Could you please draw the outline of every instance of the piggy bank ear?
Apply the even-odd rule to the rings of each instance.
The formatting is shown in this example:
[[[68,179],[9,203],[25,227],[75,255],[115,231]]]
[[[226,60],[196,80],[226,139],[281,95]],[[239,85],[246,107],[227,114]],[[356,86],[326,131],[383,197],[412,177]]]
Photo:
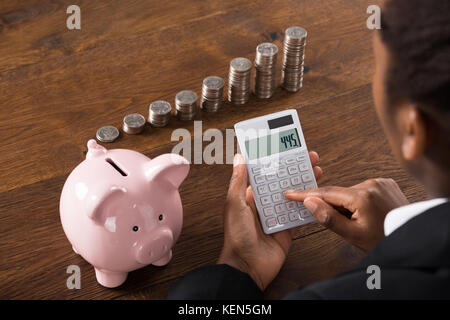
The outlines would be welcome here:
[[[164,154],[157,157],[148,162],[146,166],[145,173],[146,176],[149,181],[165,180],[171,184],[177,189],[186,177],[189,171],[189,162],[185,158],[181,156],[176,154],[171,153],[169,154]]]
[[[120,187],[108,185],[101,185],[96,188],[90,192],[86,200],[86,210],[88,217],[92,219],[96,224],[102,224],[106,218],[107,212],[105,212],[108,202],[115,198],[119,197],[126,193],[126,189]]]

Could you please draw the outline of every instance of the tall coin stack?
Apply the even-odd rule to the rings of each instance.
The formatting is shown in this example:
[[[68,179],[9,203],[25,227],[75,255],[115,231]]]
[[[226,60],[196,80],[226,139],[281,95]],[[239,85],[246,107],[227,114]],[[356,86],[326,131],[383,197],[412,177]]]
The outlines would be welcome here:
[[[272,43],[263,43],[258,45],[256,49],[255,68],[255,76],[254,91],[255,95],[259,98],[270,98],[274,94],[276,86],[276,65],[277,59],[278,49],[276,45]]]
[[[208,112],[216,112],[220,107],[222,103],[223,95],[224,81],[221,77],[215,76],[209,76],[203,80],[202,90],[202,94],[200,107],[204,110]]]
[[[245,104],[249,100],[250,94],[250,78],[252,65],[250,60],[242,57],[239,57],[232,60],[230,64],[228,87],[228,99],[230,103],[237,104]]]
[[[171,111],[172,109],[170,103],[166,101],[159,100],[151,103],[149,107],[149,116],[148,120],[151,125],[155,127],[163,127],[167,125],[170,119]]]
[[[281,84],[287,91],[296,92],[302,87],[304,64],[304,55],[306,42],[307,32],[306,30],[300,27],[293,26],[286,29],[283,48],[283,60]]]
[[[179,92],[178,92],[175,98],[175,114],[179,120],[192,120],[195,116],[197,112],[197,95],[194,91],[188,90],[184,90]]]

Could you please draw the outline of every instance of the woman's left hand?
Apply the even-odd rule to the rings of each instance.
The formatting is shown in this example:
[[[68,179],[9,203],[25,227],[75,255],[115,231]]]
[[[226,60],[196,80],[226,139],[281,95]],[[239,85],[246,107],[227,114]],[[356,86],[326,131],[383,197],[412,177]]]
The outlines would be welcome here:
[[[264,290],[276,276],[281,268],[287,256],[292,240],[294,228],[268,235],[263,232],[257,212],[251,187],[247,187],[247,172],[243,157],[239,153],[234,157],[233,172],[230,183],[224,213],[224,245],[217,264],[226,264],[249,274],[261,290]],[[322,175],[322,169],[318,167],[319,157],[316,152],[310,152],[309,154],[316,180]]]

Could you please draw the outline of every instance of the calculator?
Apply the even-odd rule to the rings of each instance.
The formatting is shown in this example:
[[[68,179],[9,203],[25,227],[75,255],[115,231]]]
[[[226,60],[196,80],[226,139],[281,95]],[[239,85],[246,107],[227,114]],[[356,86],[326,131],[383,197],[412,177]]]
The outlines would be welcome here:
[[[236,123],[234,127],[238,142],[239,148],[245,160],[251,186],[253,191],[255,202],[263,229],[266,234],[270,234],[316,221],[314,217],[301,202],[290,201],[285,198],[283,192],[289,189],[299,189],[304,190],[317,188],[316,181],[298,116],[296,110],[290,109]]]

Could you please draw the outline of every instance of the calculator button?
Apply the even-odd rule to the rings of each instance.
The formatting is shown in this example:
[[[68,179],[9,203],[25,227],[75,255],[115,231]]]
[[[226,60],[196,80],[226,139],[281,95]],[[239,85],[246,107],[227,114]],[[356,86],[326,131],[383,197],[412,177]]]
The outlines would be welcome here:
[[[291,182],[293,186],[295,186],[301,184],[301,181],[300,176],[296,176],[296,177],[291,178]]]
[[[297,162],[304,161],[306,159],[304,155],[300,155],[302,156],[297,156],[296,160],[299,161]]]
[[[272,182],[274,183],[270,183],[269,186],[270,191],[275,191],[280,189],[279,184],[278,182]]]
[[[288,170],[289,174],[294,175],[292,174],[297,174],[299,171],[297,166],[290,166],[292,167],[288,167]]]
[[[276,174],[274,173],[268,173],[270,174],[266,174],[267,181],[268,180],[274,180],[276,178]]]
[[[274,208],[272,207],[267,207],[263,209],[264,214],[266,217],[271,216],[274,214]]]
[[[306,209],[302,209],[304,210],[300,210],[300,214],[301,218],[307,218],[311,216],[311,213]]]
[[[270,196],[263,196],[265,197],[261,197],[260,200],[262,205],[267,205],[271,203],[271,199]]]
[[[296,159],[295,161],[295,158],[289,158],[285,160],[285,162],[287,165],[295,163]]]
[[[263,183],[265,180],[265,176],[263,175],[257,175],[254,177],[256,184],[258,184]]]
[[[288,221],[288,216],[286,215],[280,215],[282,216],[278,216],[278,220],[279,224],[284,224],[288,223],[289,219]]]
[[[289,174],[288,173],[286,169],[280,169],[278,172],[278,177],[281,178],[285,177]]]
[[[296,209],[297,207],[297,203],[293,201],[289,201],[291,202],[287,202],[286,205],[287,209],[289,210]]]
[[[262,170],[262,168],[260,167],[253,167],[252,170],[253,173],[256,174],[261,172]]]
[[[312,175],[309,173],[302,175],[302,178],[303,182],[309,182],[313,180]]]
[[[283,204],[276,205],[275,208],[276,213],[280,213],[286,211],[286,207],[285,204],[281,203]]]
[[[287,179],[285,180],[281,180],[280,183],[281,188],[288,188],[289,186],[289,180]]]
[[[258,194],[264,194],[268,192],[268,188],[267,185],[262,185],[264,186],[259,186],[257,187],[258,191]]]
[[[260,161],[262,166],[266,168],[269,167],[270,167],[271,163],[270,159],[266,158],[267,159],[264,159]]]
[[[310,183],[311,184],[306,184],[305,186],[305,190],[313,189],[316,188],[314,184]]]
[[[268,227],[272,227],[276,225],[277,224],[276,219],[277,218],[270,218],[266,220],[266,224]]]
[[[289,214],[289,218],[292,222],[293,221],[299,220],[299,215],[298,213],[294,211],[295,212],[290,212]]]
[[[272,197],[272,201],[274,202],[278,202],[282,200],[282,196],[281,193],[275,193],[277,194],[273,194]]]
[[[308,169],[308,165],[305,161],[305,163],[301,163],[299,166],[300,171],[307,171]]]
[[[298,206],[301,212],[301,210],[307,210],[305,206],[304,206],[302,202],[300,202],[299,201]]]

